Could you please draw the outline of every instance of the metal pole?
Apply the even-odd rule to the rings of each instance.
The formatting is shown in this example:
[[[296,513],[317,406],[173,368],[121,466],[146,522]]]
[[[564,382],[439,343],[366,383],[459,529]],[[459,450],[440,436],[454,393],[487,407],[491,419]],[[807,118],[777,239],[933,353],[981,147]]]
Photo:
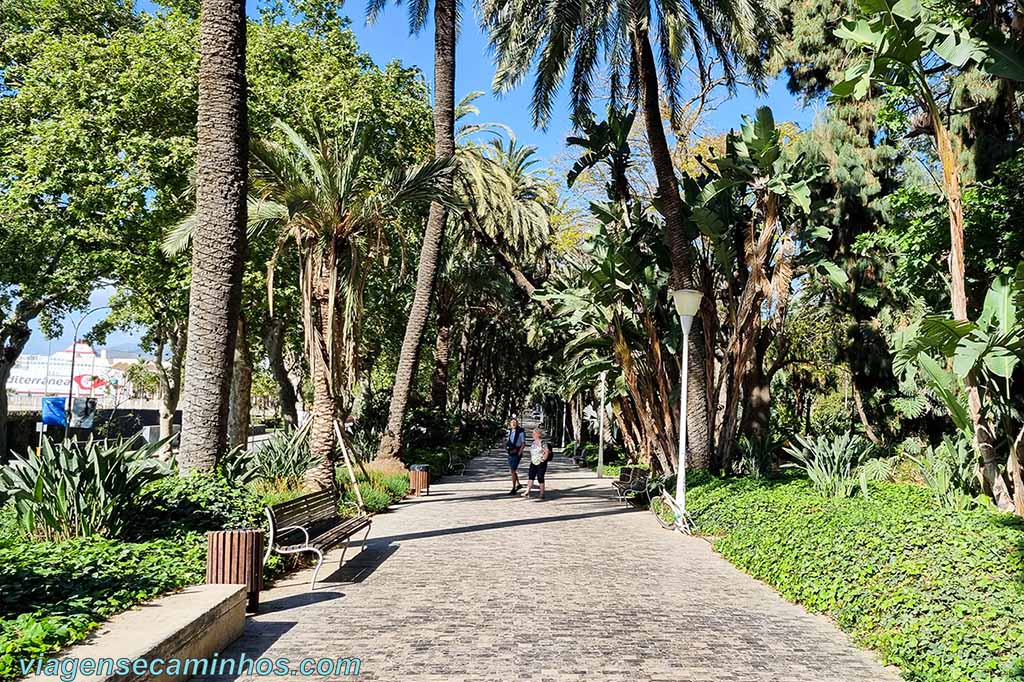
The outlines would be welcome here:
[[[688,334],[691,320],[681,319],[683,330],[683,337],[681,387],[680,414],[679,439],[677,474],[676,499],[680,510],[685,515],[686,509],[686,446],[687,424],[688,376]]]
[[[606,371],[601,371],[600,403],[599,422],[599,441],[598,464],[597,470],[598,478],[602,478],[603,474],[604,429],[605,413],[606,381]]]
[[[77,345],[77,337],[79,325],[85,316],[84,315],[74,327],[71,364],[70,376],[68,392],[68,400],[66,408],[66,419],[65,424],[64,441],[68,441],[72,409],[74,378],[75,364]]]
[[[567,424],[566,424],[568,404],[564,402],[563,405],[562,428],[561,439],[561,448],[564,450],[566,438],[566,432]]]
[[[50,369],[50,365],[52,353],[52,339],[48,339],[47,359],[45,369],[46,377],[45,375],[44,397],[48,396],[49,383]]]
[[[81,323],[91,314],[100,310],[110,309],[110,306],[103,305],[92,309],[83,314],[74,326],[71,366],[68,394],[68,402],[66,408],[66,420],[64,436],[65,442],[69,437],[69,431],[72,411],[72,407],[74,380],[74,375],[78,333]]]

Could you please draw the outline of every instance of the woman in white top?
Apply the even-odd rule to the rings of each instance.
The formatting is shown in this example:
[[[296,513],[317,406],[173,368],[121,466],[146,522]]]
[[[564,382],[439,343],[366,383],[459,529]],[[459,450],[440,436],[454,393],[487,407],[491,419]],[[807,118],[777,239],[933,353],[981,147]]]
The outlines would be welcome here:
[[[541,433],[539,429],[535,429],[533,433],[533,441],[530,450],[529,481],[526,492],[522,495],[528,499],[535,479],[539,482],[539,499],[543,499],[545,488],[545,478],[547,463],[551,457],[551,450],[550,446],[543,443]]]

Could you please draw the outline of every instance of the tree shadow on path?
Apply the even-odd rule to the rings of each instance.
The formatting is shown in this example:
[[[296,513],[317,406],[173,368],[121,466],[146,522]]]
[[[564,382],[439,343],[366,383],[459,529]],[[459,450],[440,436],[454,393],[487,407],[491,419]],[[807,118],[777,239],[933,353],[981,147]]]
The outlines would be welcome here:
[[[404,541],[488,531],[523,526],[562,522],[590,518],[636,513],[642,510],[622,508],[612,510],[573,514],[565,514],[532,518],[512,519],[486,523],[416,532],[374,538],[372,542],[378,543],[382,542],[395,543]]]

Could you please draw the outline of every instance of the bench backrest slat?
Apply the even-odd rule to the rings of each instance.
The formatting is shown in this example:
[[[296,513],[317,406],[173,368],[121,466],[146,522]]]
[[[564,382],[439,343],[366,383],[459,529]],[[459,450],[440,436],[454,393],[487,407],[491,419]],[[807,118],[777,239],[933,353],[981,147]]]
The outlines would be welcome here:
[[[289,526],[309,526],[319,521],[337,516],[336,499],[334,491],[328,490],[302,496],[270,507],[270,511],[273,515],[278,528]]]

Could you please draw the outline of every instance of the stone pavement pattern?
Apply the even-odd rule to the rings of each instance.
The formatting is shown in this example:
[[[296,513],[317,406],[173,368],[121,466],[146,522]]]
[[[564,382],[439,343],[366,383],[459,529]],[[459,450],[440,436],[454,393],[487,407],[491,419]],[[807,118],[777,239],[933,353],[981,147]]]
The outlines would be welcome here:
[[[899,680],[898,674],[858,648],[825,617],[811,615],[719,558],[705,541],[662,530],[648,512],[628,509],[614,500],[609,482],[558,457],[548,468],[548,499],[539,501],[510,496],[503,451],[492,451],[470,462],[464,477],[449,477],[431,487],[430,495],[404,502],[391,512],[375,517],[368,547],[336,572],[339,551],[330,554],[315,592],[309,593],[305,571],[263,594],[260,614],[250,619],[246,632],[223,657],[290,657],[294,668],[305,657],[361,657],[360,679],[454,682],[467,680],[759,682],[879,682]]]

